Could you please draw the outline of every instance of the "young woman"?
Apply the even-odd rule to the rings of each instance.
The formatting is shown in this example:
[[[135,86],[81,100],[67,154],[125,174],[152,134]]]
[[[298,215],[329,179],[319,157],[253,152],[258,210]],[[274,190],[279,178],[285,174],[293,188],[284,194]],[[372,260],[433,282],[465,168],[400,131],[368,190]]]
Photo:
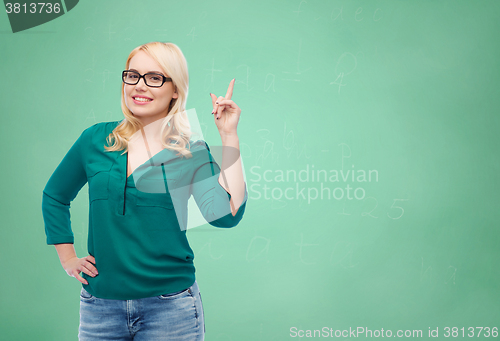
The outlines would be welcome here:
[[[99,123],[85,129],[51,176],[43,192],[42,209],[48,245],[55,245],[62,266],[67,273],[81,282],[79,340],[203,340],[205,332],[204,316],[200,292],[195,278],[194,255],[186,237],[187,215],[187,201],[192,195],[207,222],[216,227],[234,227],[242,219],[248,195],[239,156],[239,142],[237,127],[241,110],[231,99],[234,83],[232,79],[225,97],[210,94],[213,107],[213,118],[222,140],[222,168],[214,161],[208,145],[202,140],[193,141],[185,109],[188,92],[188,72],[186,60],[178,47],[171,43],[152,42],[135,48],[129,55],[122,76],[121,107],[125,118],[120,121]],[[87,182],[89,190],[89,217],[88,256],[78,259],[73,245],[74,239],[70,222],[70,203]]]

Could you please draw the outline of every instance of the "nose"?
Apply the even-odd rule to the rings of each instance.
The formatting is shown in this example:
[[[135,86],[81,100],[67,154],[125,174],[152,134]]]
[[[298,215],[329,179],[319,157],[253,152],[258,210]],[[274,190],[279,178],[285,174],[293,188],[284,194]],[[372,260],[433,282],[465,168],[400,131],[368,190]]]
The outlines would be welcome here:
[[[143,90],[147,88],[147,84],[146,86],[144,77],[141,77],[138,82],[135,86],[136,89],[140,89]]]

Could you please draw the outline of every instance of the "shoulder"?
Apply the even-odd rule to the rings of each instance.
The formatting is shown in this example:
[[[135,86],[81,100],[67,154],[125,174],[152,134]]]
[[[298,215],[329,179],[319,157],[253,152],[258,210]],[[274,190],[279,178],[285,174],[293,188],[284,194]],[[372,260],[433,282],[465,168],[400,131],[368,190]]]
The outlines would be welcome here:
[[[211,154],[209,145],[205,141],[201,140],[198,140],[194,141],[190,140],[189,149],[192,155],[192,161],[196,163],[197,162],[204,162],[208,159],[209,160],[213,159]]]
[[[97,123],[85,129],[82,133],[79,139],[83,145],[88,146],[94,145],[98,146],[102,145],[106,138],[114,129],[117,125],[121,123],[121,121],[112,121],[108,122],[103,122]]]
[[[208,145],[205,141],[201,140],[194,140],[196,141],[191,140],[190,141],[189,146],[190,144],[190,149],[188,149],[192,152],[205,151],[210,151],[210,149]]]
[[[190,141],[190,151],[192,155],[191,161],[192,163],[192,167],[196,169],[198,167],[205,164],[214,162],[214,158],[210,150],[208,143],[202,140],[197,140],[195,141]]]
[[[97,123],[85,129],[82,133],[82,137],[91,141],[100,141],[108,136],[122,121],[111,121],[107,122],[103,122]]]
[[[93,135],[98,134],[104,134],[108,135],[123,121],[110,121],[108,122],[103,122],[97,123],[85,129],[84,132],[85,133]]]

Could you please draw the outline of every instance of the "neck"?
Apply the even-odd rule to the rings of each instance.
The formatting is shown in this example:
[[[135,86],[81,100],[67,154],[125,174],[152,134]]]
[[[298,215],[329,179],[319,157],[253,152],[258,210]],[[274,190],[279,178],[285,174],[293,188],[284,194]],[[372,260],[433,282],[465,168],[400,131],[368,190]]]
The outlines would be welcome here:
[[[161,128],[167,117],[163,117],[147,124],[142,126],[140,130],[136,131],[132,137],[133,138],[137,138],[139,137],[144,138],[151,143],[155,142],[159,142],[161,138]]]

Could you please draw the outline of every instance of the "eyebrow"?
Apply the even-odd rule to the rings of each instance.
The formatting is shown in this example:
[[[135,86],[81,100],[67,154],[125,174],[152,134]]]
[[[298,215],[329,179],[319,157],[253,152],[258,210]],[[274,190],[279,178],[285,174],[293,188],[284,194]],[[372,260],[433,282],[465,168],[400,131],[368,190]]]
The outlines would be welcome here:
[[[162,73],[164,72],[158,71],[153,71],[155,70],[151,71],[145,72],[147,73],[152,73],[150,72],[154,73],[158,73],[164,75],[162,76],[166,76]],[[138,70],[131,68],[133,69],[128,69],[131,71],[135,71],[139,73],[139,72]]]

